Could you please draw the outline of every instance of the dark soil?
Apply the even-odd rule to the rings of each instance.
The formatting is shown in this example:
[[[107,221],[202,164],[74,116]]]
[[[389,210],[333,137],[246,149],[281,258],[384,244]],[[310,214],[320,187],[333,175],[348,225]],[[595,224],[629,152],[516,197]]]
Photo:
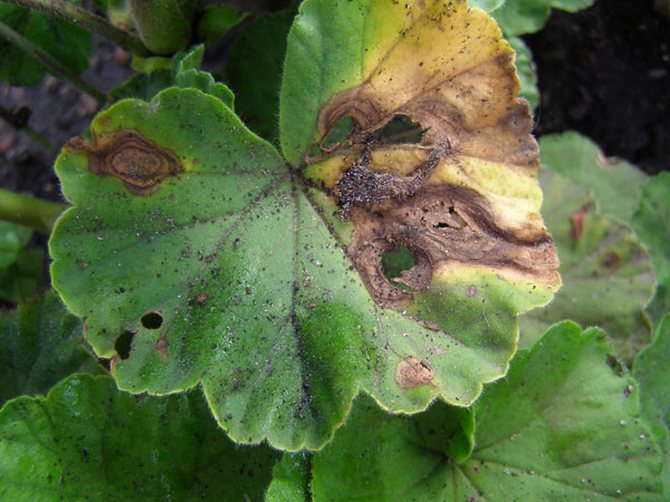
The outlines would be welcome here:
[[[544,30],[525,38],[531,49],[536,63],[541,93],[541,105],[538,111],[537,135],[574,129],[590,137],[604,149],[606,155],[623,157],[649,173],[670,169],[670,20],[653,11],[652,0],[599,0],[590,8],[574,15],[554,10]]]

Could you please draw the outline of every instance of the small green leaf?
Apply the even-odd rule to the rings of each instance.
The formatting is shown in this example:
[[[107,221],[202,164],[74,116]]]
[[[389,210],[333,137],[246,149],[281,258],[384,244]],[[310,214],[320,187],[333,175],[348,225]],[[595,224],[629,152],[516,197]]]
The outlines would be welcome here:
[[[510,37],[508,41],[516,53],[515,63],[521,84],[521,91],[520,96],[526,99],[533,110],[537,108],[540,100],[540,94],[537,85],[537,77],[531,53],[528,47],[520,37]]]
[[[94,0],[95,5],[106,15],[112,25],[116,27],[127,31],[131,31],[134,29],[134,25],[132,17],[132,12],[128,0]]]
[[[470,0],[469,3],[470,7],[479,8],[489,13],[501,7],[505,2],[505,0]]]
[[[594,0],[506,0],[500,8],[492,12],[492,14],[499,24],[503,32],[508,36],[517,36],[536,32],[543,28],[549,16],[552,7],[570,12],[575,12],[588,7],[593,4]]]
[[[560,134],[545,135],[540,140],[540,158],[543,165],[593,192],[597,205],[605,215],[613,216],[625,223],[630,223],[639,201],[643,186],[646,181],[646,175],[634,166],[620,159],[606,158],[595,143],[574,131]]]
[[[83,72],[88,66],[88,60],[92,51],[92,45],[91,34],[85,30],[70,23],[52,17],[46,14],[18,6],[0,3],[0,21],[19,33],[52,56],[60,63],[76,74]],[[36,84],[43,78],[45,70],[41,64],[22,50],[0,37],[0,81],[5,81],[13,85],[26,86],[31,86]]]
[[[118,500],[131,501],[166,500],[262,500],[278,455],[267,447],[241,448],[231,443],[217,427],[198,392],[163,398],[130,395],[118,391],[111,378],[76,374],[54,387],[46,398],[20,398],[7,403],[0,413],[0,500]]]
[[[543,208],[547,223],[558,249],[563,286],[549,306],[532,311],[521,319],[522,346],[530,346],[550,325],[563,319],[571,319],[584,325],[601,327],[607,331],[626,360],[631,360],[637,351],[649,342],[650,332],[644,309],[653,294],[655,279],[650,257],[631,229],[613,218],[600,213],[588,190],[555,173],[545,171],[539,176],[545,196]]]
[[[192,22],[195,14],[196,0],[129,0],[135,27],[141,40],[149,50],[155,54],[167,56],[185,50],[190,44],[192,33]]]
[[[222,78],[232,88],[236,95],[236,109],[247,126],[262,137],[277,143],[279,136],[278,125],[279,93],[283,63],[286,50],[286,40],[294,15],[291,11],[281,11],[273,13],[263,13],[239,34],[231,46]]]
[[[576,324],[565,322],[551,328],[531,350],[518,352],[505,379],[491,385],[474,408],[477,432],[475,449],[469,459],[458,462],[449,453],[450,436],[443,431],[451,422],[454,409],[437,403],[426,413],[413,417],[395,417],[384,413],[370,400],[358,400],[348,421],[332,442],[314,455],[312,489],[315,501],[334,500],[443,500],[447,501],[480,500],[609,500],[623,498],[627,500],[662,500],[660,475],[662,467],[662,454],[646,423],[640,418],[637,388],[633,379],[614,370],[607,363],[609,348],[604,333],[593,328],[583,332]]]
[[[231,5],[219,4],[207,5],[198,23],[197,32],[199,40],[208,46],[214,44],[232,28],[237,25],[248,16],[248,13],[239,10],[235,7]],[[273,49],[269,45],[266,49]]]
[[[0,221],[0,298],[15,303],[21,303],[35,294],[40,286],[44,284],[44,276],[43,272],[44,256],[42,249],[32,249],[27,247],[33,233],[32,229],[13,223]]]
[[[75,372],[99,372],[101,368],[91,352],[84,347],[81,321],[67,311],[58,297],[51,291],[41,297],[19,306],[16,312],[5,317],[0,315],[0,406],[13,397],[24,395],[44,394],[61,379]]]
[[[311,479],[311,455],[304,453],[285,453],[280,461],[274,466],[272,477],[272,481],[267,491],[265,500],[268,502],[308,502],[312,500],[309,486]]]
[[[234,96],[231,90],[225,85],[216,81],[209,73],[199,70],[204,52],[204,45],[199,45],[186,52],[176,54],[172,59],[160,58],[149,58],[154,60],[161,59],[160,67],[155,69],[149,68],[146,73],[139,73],[131,77],[125,82],[111,91],[110,95],[115,101],[127,98],[137,98],[148,102],[159,92],[168,87],[191,88],[196,89],[219,98],[225,105],[232,109],[234,104]]]

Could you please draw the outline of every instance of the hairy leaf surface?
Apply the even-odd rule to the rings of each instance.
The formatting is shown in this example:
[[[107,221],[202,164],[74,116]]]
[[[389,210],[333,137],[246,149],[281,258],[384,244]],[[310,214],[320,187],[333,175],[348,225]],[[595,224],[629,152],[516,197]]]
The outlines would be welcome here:
[[[48,292],[39,298],[23,304],[12,314],[0,317],[0,405],[12,398],[22,395],[44,394],[58,381],[75,372],[97,372],[101,370],[91,352],[83,346],[82,324],[80,320],[66,310],[58,297],[52,292]]]
[[[650,257],[632,229],[612,217],[602,214],[588,190],[555,173],[544,171],[540,177],[545,197],[543,208],[547,223],[557,246],[561,263],[560,269],[564,284],[550,305],[533,311],[523,317],[521,322],[522,346],[529,346],[552,324],[564,319],[570,319],[587,326],[599,326],[609,333],[623,358],[630,361],[640,348],[650,341],[650,332],[644,309],[654,292],[655,278]]]
[[[217,420],[237,442],[254,443],[265,439],[281,449],[320,448],[346,418],[354,397],[363,389],[385,408],[410,414],[425,409],[435,397],[464,407],[477,399],[483,384],[503,376],[518,343],[517,314],[549,301],[559,284],[554,246],[539,214],[541,194],[536,178],[537,156],[527,105],[515,98],[519,88],[512,63],[513,53],[490,17],[461,1],[412,3],[401,6],[363,0],[341,3],[305,1],[289,36],[280,110],[280,142],[289,166],[270,144],[253,135],[221,100],[197,90],[172,88],[157,94],[151,102],[123,100],[98,116],[92,124],[93,142],[71,140],[57,164],[65,196],[75,205],[58,222],[51,241],[54,283],[70,309],[86,319],[87,338],[100,356],[112,358],[114,374],[121,388],[136,392],[168,393],[201,384]],[[375,144],[361,140],[393,121],[398,113],[428,129],[419,143]],[[344,116],[352,118],[357,132],[334,149],[322,148],[316,159],[306,154]],[[396,246],[407,246],[416,262],[392,281],[383,276],[382,256]],[[356,52],[342,42],[342,36],[360,37]],[[377,183],[376,173],[389,182]]]
[[[474,407],[477,431],[475,449],[468,459],[460,461],[448,450],[455,440],[439,431],[449,423],[449,414],[457,410],[438,404],[418,417],[395,417],[385,414],[369,401],[358,400],[350,418],[332,442],[314,455],[312,489],[315,502],[330,500],[491,500],[662,500],[660,474],[662,466],[661,450],[639,415],[638,393],[634,379],[617,372],[606,364],[609,348],[604,333],[593,328],[583,332],[575,323],[565,322],[552,327],[531,350],[518,352],[505,379],[492,385]]]
[[[278,454],[266,447],[240,447],[232,443],[216,426],[201,396],[196,392],[163,398],[130,395],[118,391],[111,378],[76,374],[54,387],[46,398],[20,398],[7,403],[0,413],[0,499],[5,500],[114,500],[136,501],[157,500],[262,500]]]

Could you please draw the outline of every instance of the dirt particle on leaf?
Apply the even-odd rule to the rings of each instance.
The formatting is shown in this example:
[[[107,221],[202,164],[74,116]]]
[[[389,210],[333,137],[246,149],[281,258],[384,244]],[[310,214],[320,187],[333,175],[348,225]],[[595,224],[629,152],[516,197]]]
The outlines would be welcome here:
[[[166,336],[164,335],[158,338],[155,345],[157,350],[159,353],[162,360],[166,362],[169,360],[169,342]]]
[[[196,300],[199,305],[205,305],[208,301],[209,298],[207,294],[205,293],[200,293],[199,295],[198,293]]]
[[[64,147],[74,152],[86,154],[89,160],[89,167],[92,172],[102,176],[113,176],[123,181],[127,189],[135,195],[147,195],[153,192],[164,179],[183,171],[183,167],[174,154],[168,150],[155,145],[133,130],[121,130],[108,135],[94,138],[93,144],[79,137],[70,140]]]
[[[476,286],[472,285],[471,285],[468,287],[467,294],[469,297],[473,297],[476,295],[477,291],[477,290]]]
[[[426,385],[434,386],[434,371],[430,363],[424,359],[419,359],[410,356],[400,361],[396,367],[395,378],[398,385],[404,389],[418,387]]]

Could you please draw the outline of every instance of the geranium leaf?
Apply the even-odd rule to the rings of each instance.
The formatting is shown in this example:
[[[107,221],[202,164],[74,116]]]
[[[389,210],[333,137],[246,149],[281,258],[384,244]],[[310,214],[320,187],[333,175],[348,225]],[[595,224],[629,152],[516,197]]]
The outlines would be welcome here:
[[[254,443],[265,439],[281,449],[320,448],[345,419],[355,396],[363,389],[387,409],[411,413],[423,410],[436,398],[466,406],[476,399],[484,383],[502,377],[518,343],[517,314],[549,301],[559,282],[555,250],[539,215],[541,193],[536,178],[537,154],[526,104],[514,99],[518,88],[510,49],[489,17],[459,0],[449,8],[438,2],[425,3],[426,15],[402,16],[385,2],[374,3],[368,23],[385,18],[392,24],[373,33],[386,35],[410,19],[422,41],[410,52],[440,74],[432,60],[435,42],[455,56],[466,43],[468,58],[456,60],[472,69],[458,85],[490,73],[493,77],[471,101],[445,97],[456,106],[462,106],[475,131],[461,131],[419,99],[406,113],[435,126],[422,145],[374,148],[369,175],[383,158],[399,174],[422,164],[421,172],[436,172],[393,200],[380,192],[382,204],[358,204],[366,186],[356,183],[356,170],[342,176],[349,160],[368,148],[356,143],[331,153],[303,170],[301,165],[287,166],[272,146],[253,135],[221,101],[194,89],[167,89],[149,103],[131,100],[119,102],[93,120],[93,144],[77,139],[70,142],[56,164],[65,196],[75,205],[57,223],[51,242],[53,282],[71,310],[86,319],[87,337],[99,356],[113,358],[113,372],[121,388],[135,392],[167,393],[201,384],[217,419],[235,441]],[[336,10],[321,0],[306,1],[290,38],[281,106],[294,89],[296,72],[313,63],[295,60],[296,37],[314,15],[327,15],[337,26],[353,24],[347,17],[368,3],[358,0]],[[394,244],[406,244],[416,259],[416,265],[391,281],[383,276],[381,255]],[[282,130],[282,144],[311,146],[293,132]],[[489,119],[475,118],[483,96],[491,96]],[[341,175],[349,193],[339,199],[329,190]],[[292,112],[296,121],[317,122],[304,116],[309,101]],[[451,25],[465,37],[447,39],[441,23]],[[339,60],[334,44],[324,68]],[[323,35],[310,31],[317,43]]]
[[[616,218],[625,223],[629,223],[636,209],[646,178],[644,173],[632,165],[620,159],[605,157],[596,144],[587,138],[575,132],[568,132],[560,134],[546,135],[540,139],[540,157],[543,165],[591,191],[600,210],[605,214]]]
[[[520,37],[510,37],[509,42],[516,53],[515,63],[521,84],[521,91],[520,96],[526,99],[533,110],[538,106],[540,99],[539,89],[537,87],[537,76],[531,53],[528,47]]]
[[[633,225],[642,242],[646,245],[649,250],[657,277],[658,287],[654,300],[648,308],[655,322],[659,322],[661,318],[666,312],[670,312],[670,220],[668,216],[670,212],[670,173],[665,172],[649,178],[642,189],[638,208],[633,218]]]
[[[490,386],[474,408],[477,431],[476,447],[469,459],[459,462],[449,454],[450,438],[440,430],[448,425],[453,409],[438,403],[427,412],[415,417],[395,417],[384,413],[368,400],[358,400],[348,421],[332,442],[314,455],[311,489],[315,500],[476,500],[610,500],[624,498],[628,500],[662,500],[660,474],[662,467],[662,454],[647,425],[639,416],[638,392],[634,380],[607,365],[609,347],[604,333],[593,328],[583,332],[576,324],[565,322],[551,328],[531,351],[518,352],[506,378]]]
[[[0,3],[0,21],[13,29],[55,58],[60,63],[77,75],[82,72],[88,67],[88,62],[92,49],[91,33],[70,23],[51,17],[47,14],[14,5]],[[22,50],[0,37],[0,80],[5,81],[13,85],[30,86],[37,84],[44,76],[45,68],[36,60]]]
[[[0,298],[15,303],[20,303],[35,295],[38,289],[44,282],[43,266],[44,256],[42,249],[32,249],[27,247],[33,234],[32,230],[24,226],[0,220]]]
[[[236,95],[236,110],[249,128],[262,137],[277,143],[279,138],[278,124],[279,94],[283,62],[286,51],[286,40],[294,15],[290,10],[271,13],[263,13],[241,32],[231,45],[222,78],[232,88]]]
[[[229,441],[216,425],[198,392],[163,398],[130,395],[118,391],[111,378],[76,374],[54,387],[46,398],[20,398],[7,403],[0,413],[0,497],[4,500],[124,500],[131,501],[166,500],[262,500],[278,455],[267,447],[241,448]]]
[[[304,453],[285,453],[282,458],[275,466],[273,470],[272,481],[266,494],[266,502],[290,502],[311,501],[310,489],[309,486],[311,479],[311,455]]]
[[[15,312],[6,316],[0,316],[0,406],[9,399],[22,395],[44,394],[58,381],[75,372],[98,372],[102,370],[93,354],[83,346],[82,322],[67,311],[58,297],[51,291],[38,298],[19,306]]]
[[[498,22],[505,35],[510,36],[517,36],[536,32],[543,28],[549,17],[552,8],[563,10],[570,12],[576,12],[592,5],[595,0],[506,0],[501,7],[492,12],[492,14]]]
[[[522,346],[529,346],[552,324],[563,319],[570,319],[587,326],[598,326],[606,330],[616,344],[622,356],[630,361],[638,350],[650,341],[650,329],[644,310],[654,291],[655,279],[650,257],[632,229],[615,219],[600,212],[594,199],[586,189],[555,173],[543,171],[540,178],[545,196],[543,209],[548,227],[556,243],[561,263],[560,270],[564,284],[552,303],[546,307],[532,311],[521,319]]]

